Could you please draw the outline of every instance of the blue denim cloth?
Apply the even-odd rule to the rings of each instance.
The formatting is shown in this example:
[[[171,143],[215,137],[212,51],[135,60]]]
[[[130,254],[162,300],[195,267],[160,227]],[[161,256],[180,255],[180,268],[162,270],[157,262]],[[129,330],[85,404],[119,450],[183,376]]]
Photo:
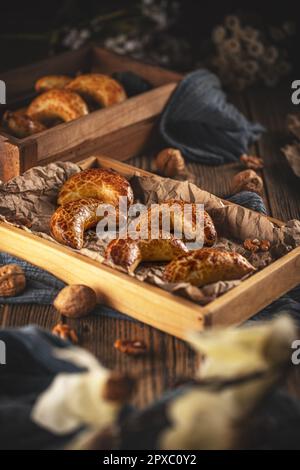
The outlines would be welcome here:
[[[163,138],[168,145],[180,149],[185,157],[196,162],[214,165],[237,161],[241,155],[248,152],[248,147],[257,140],[265,129],[259,124],[250,122],[233,105],[228,103],[226,95],[222,90],[220,81],[217,76],[205,69],[200,69],[189,74],[181,81],[170,99],[163,113],[160,124],[160,131]]]

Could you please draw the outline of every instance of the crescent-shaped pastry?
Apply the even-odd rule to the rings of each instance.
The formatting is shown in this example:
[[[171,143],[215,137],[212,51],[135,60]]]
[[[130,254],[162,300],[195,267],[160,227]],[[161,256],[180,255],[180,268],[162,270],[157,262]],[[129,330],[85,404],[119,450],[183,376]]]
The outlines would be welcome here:
[[[3,126],[9,133],[18,138],[24,138],[42,131],[46,129],[46,128],[43,124],[28,116],[22,112],[15,112],[5,111],[2,122]]]
[[[58,208],[51,217],[50,224],[50,230],[52,235],[58,242],[76,249],[82,249],[84,238],[84,232],[88,229],[96,225],[101,218],[96,215],[98,206],[102,203],[97,199],[87,198],[70,202]]]
[[[73,120],[88,114],[88,107],[81,97],[77,94],[69,90],[63,89],[53,89],[44,93],[43,93],[34,99],[28,107],[27,114],[32,118],[43,123],[47,123],[56,120],[60,120],[66,122]]]
[[[195,203],[190,203],[180,200],[170,199],[154,207],[150,207],[147,214],[148,220],[148,229],[150,234],[151,226],[151,220],[158,222],[158,229],[163,230],[162,222],[163,208],[166,208],[170,216],[170,230],[174,231],[176,224],[176,206],[180,211],[180,217],[178,221],[181,226],[177,228],[182,230],[182,239],[185,241],[192,241],[194,236],[195,236],[194,231],[196,227],[197,219],[197,207]],[[215,242],[217,238],[216,230],[213,222],[209,214],[204,210],[203,217],[203,225],[204,237],[203,242],[205,246],[212,246]],[[188,218],[185,211],[187,205],[191,212]]]
[[[188,249],[182,241],[173,237],[171,237],[167,239],[160,238],[158,239],[152,239],[142,240],[144,239],[134,240],[129,238],[125,239],[119,239],[111,241],[106,249],[105,256],[106,260],[110,261],[115,265],[121,267],[132,274],[141,262],[155,262],[168,261],[172,260],[178,256],[188,252]]]
[[[40,93],[41,92],[50,91],[48,90],[55,89],[61,89],[65,87],[65,86],[73,80],[69,77],[65,75],[48,75],[42,77],[36,81],[35,86],[35,90]]]
[[[93,73],[95,74],[87,74],[81,75],[72,80],[67,86],[67,89],[71,90],[77,93],[87,100],[95,102],[102,107],[107,107],[117,103],[123,102],[126,98],[126,94],[120,83],[106,75]]]
[[[255,271],[255,268],[240,254],[233,252],[228,252],[211,248],[205,248],[193,251],[174,260],[165,267],[163,278],[166,281],[171,283],[186,282],[199,287],[219,281],[223,281],[239,279],[248,274]]]
[[[112,170],[97,168],[91,168],[93,169],[88,169],[74,175],[65,182],[60,191],[58,198],[58,204],[61,205],[78,199],[90,197],[98,199],[107,204],[111,204],[115,206],[119,205],[119,197],[124,195],[127,199],[128,205],[132,205],[134,197],[132,189],[128,181],[122,176]]]

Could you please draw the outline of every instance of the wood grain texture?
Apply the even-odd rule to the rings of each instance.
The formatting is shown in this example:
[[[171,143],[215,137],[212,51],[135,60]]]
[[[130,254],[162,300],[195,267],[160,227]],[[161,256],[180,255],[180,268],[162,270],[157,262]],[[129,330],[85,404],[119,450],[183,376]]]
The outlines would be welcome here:
[[[81,320],[64,320],[76,328],[79,332],[82,346],[90,350],[107,366],[120,371],[126,371],[137,375],[142,380],[135,396],[134,402],[141,406],[148,404],[152,399],[160,397],[162,391],[168,389],[183,377],[189,377],[193,375],[197,365],[196,356],[184,342],[142,323],[97,316],[91,316]],[[300,198],[290,186],[289,177],[285,176],[281,185],[280,172],[287,174],[295,181],[292,173],[279,149],[282,142],[277,142],[276,129],[272,133],[263,137],[259,147],[254,148],[254,152],[259,152],[267,163],[263,173],[265,184],[265,201],[272,210],[272,214],[278,218],[286,220],[290,217],[300,213]],[[246,97],[237,95],[232,100],[253,119],[253,109],[256,109],[256,118],[266,126],[267,122],[262,122],[263,117],[272,122],[272,128],[276,124],[278,132],[288,138],[283,126],[285,112],[280,101],[277,101],[278,90],[269,92],[272,103],[272,117],[269,111],[269,102],[262,96],[267,92],[264,88],[262,92],[256,91]],[[59,319],[53,308],[45,306],[6,306],[0,307],[0,321],[2,326],[17,326],[31,323],[35,323],[50,329]],[[224,196],[228,194],[231,176],[242,169],[238,163],[226,165],[219,167],[208,167],[204,165],[192,163],[187,166],[196,175],[198,184],[204,189],[213,192],[219,196]],[[135,359],[124,355],[113,348],[113,343],[117,338],[128,339],[138,338],[143,340],[149,345],[150,353],[145,358]],[[287,388],[295,397],[300,398],[300,368],[294,366],[287,383]],[[155,151],[143,153],[131,159],[130,163],[143,169],[153,171],[154,167],[153,162],[149,157],[155,154]],[[157,142],[155,137],[152,141],[155,149],[161,147],[161,142]],[[277,176],[274,181],[273,167],[278,167],[276,171]],[[279,115],[281,124],[277,120]]]
[[[12,143],[8,141],[6,137],[0,135],[0,180],[6,181],[10,179],[17,174],[20,174],[21,170],[21,159],[20,152],[18,147]]]
[[[265,164],[263,171],[263,176],[268,194],[271,214],[275,217],[282,218],[284,214],[285,220],[296,218],[300,219],[300,206],[299,204],[300,192],[299,178],[294,174],[281,150],[284,145],[291,140],[291,136],[289,136],[286,124],[286,117],[289,112],[297,112],[296,108],[291,101],[291,94],[290,83],[285,83],[275,91],[271,89],[258,89],[252,90],[247,93],[247,98],[251,118],[259,122],[266,127],[267,131],[256,147],[258,153],[263,157]]]

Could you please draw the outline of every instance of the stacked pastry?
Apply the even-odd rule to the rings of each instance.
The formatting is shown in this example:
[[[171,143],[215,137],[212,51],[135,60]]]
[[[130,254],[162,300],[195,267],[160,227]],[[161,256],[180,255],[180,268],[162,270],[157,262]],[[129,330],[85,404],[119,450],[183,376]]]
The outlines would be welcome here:
[[[86,115],[92,110],[99,108],[107,107],[117,103],[123,102],[126,98],[126,94],[121,84],[107,75],[93,73],[81,75],[73,79],[70,77],[62,75],[51,75],[40,78],[35,84],[35,89],[39,94],[30,104],[27,108],[21,109],[14,112],[8,111],[4,114],[2,125],[7,131],[16,137],[23,138],[42,131],[49,127],[62,122],[67,122],[81,117]]]
[[[213,247],[217,240],[217,235],[214,224],[209,214],[204,211],[203,243],[204,247],[199,249],[189,250],[186,237],[177,238],[173,233],[175,226],[175,213],[173,209],[176,205],[184,209],[185,201],[169,200],[161,204],[149,208],[146,217],[146,224],[153,220],[153,211],[158,211],[158,236],[152,238],[150,229],[148,238],[131,237],[129,232],[126,238],[118,238],[111,241],[106,248],[105,257],[107,262],[132,274],[142,262],[166,262],[163,275],[164,280],[171,283],[186,282],[199,287],[213,282],[240,279],[256,270],[241,254],[217,249]],[[129,182],[122,176],[111,170],[97,168],[83,171],[74,175],[66,181],[62,187],[58,197],[58,208],[54,213],[51,219],[50,226],[52,235],[58,242],[76,249],[82,249],[84,241],[84,232],[95,226],[101,218],[97,210],[100,204],[110,204],[117,209],[120,196],[126,197],[128,207],[134,202],[134,194]],[[182,226],[188,229],[182,232],[188,235],[189,229],[195,229],[196,219],[196,204],[189,204],[191,211],[191,220],[186,221],[184,210],[180,212],[182,219]],[[166,206],[170,208],[170,226],[171,232],[168,237],[164,236],[162,220],[162,211]],[[143,224],[141,220],[136,228]]]

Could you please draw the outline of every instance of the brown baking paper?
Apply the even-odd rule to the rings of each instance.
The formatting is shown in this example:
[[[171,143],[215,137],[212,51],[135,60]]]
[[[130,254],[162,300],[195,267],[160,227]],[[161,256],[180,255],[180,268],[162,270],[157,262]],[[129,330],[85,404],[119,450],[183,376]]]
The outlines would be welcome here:
[[[264,216],[239,206],[233,205],[227,205],[217,197],[199,188],[188,181],[182,182],[156,176],[134,176],[131,181],[136,199],[146,204],[162,202],[167,199],[175,198],[191,202],[202,203],[213,219],[218,232],[218,241],[215,247],[232,251],[237,251],[246,257],[257,269],[261,269],[300,244],[300,221],[293,220],[281,227],[277,227]],[[71,175],[81,170],[76,164],[68,162],[59,162],[28,170],[24,175],[15,178],[9,182],[0,184],[0,218],[44,238],[56,241],[50,236],[49,225],[51,215],[55,211],[58,191],[62,185]],[[149,282],[169,291],[186,297],[200,304],[206,304],[225,292],[239,284],[242,280],[219,282],[199,288],[185,283],[169,284],[162,280],[163,265],[141,265],[133,275],[140,280]],[[95,232],[91,230],[86,233],[84,248],[79,252],[102,263],[106,242],[97,238]],[[247,238],[268,239],[272,244],[272,249],[266,253],[250,253],[243,248],[243,241]]]

